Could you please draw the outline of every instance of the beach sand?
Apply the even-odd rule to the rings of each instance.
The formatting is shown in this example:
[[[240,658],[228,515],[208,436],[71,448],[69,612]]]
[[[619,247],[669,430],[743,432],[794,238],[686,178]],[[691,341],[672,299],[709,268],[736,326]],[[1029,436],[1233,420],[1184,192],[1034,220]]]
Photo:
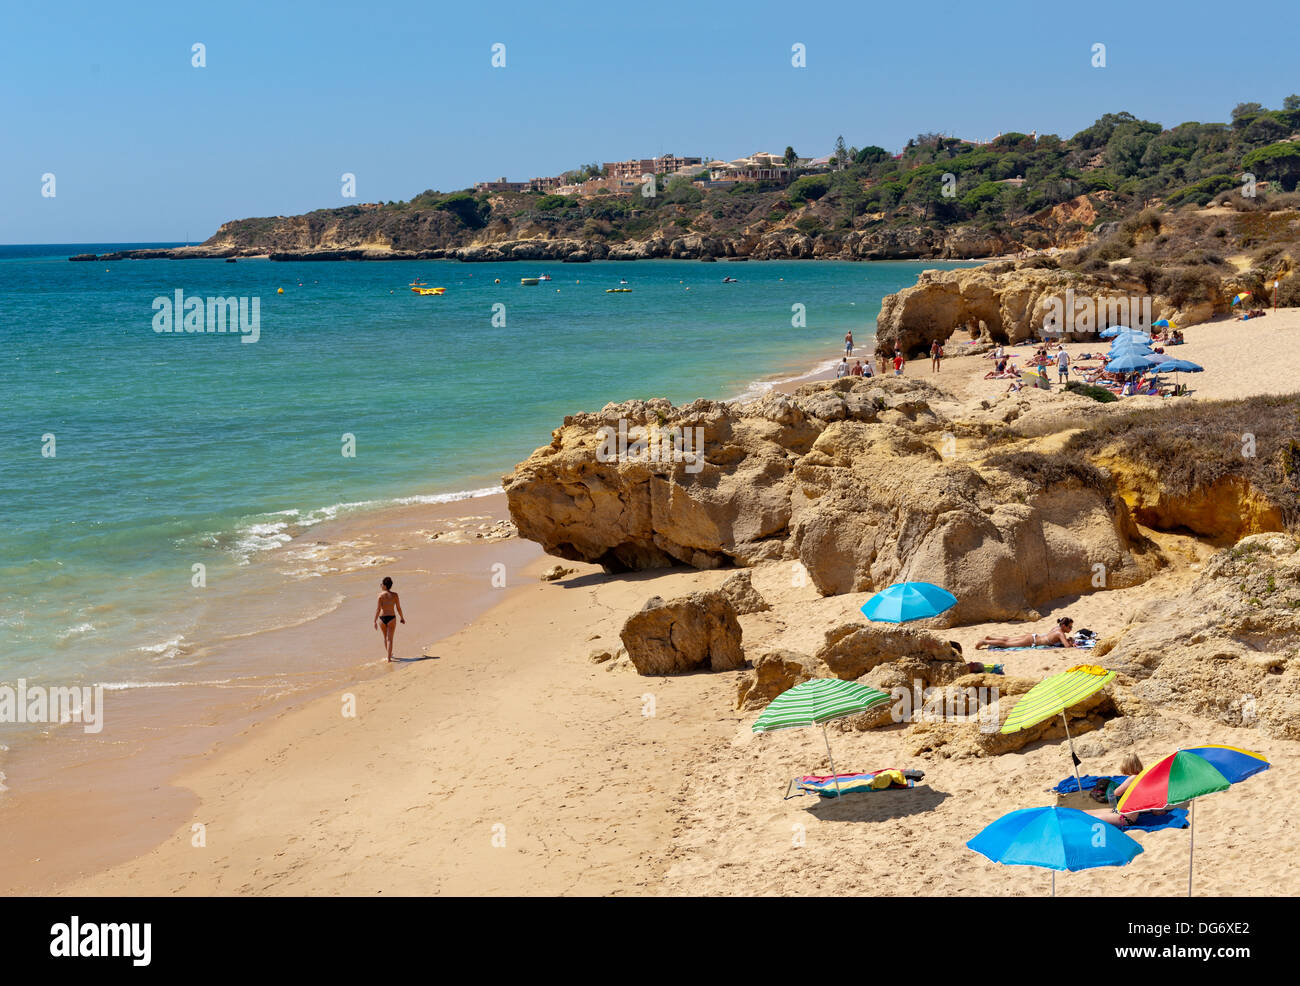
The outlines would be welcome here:
[[[607,576],[593,566],[564,562],[575,573],[555,582],[538,582],[538,572],[556,562],[526,544],[498,603],[441,639],[423,629],[444,608],[434,555],[397,579],[410,625],[399,632],[399,652],[428,658],[341,676],[317,695],[257,718],[211,753],[193,756],[167,784],[169,810],[151,820],[140,803],[125,814],[158,835],[152,848],[82,828],[93,851],[56,871],[32,862],[36,824],[6,831],[20,866],[0,887],[72,894],[610,894],[1048,895],[1047,871],[995,866],[964,847],[967,840],[1007,810],[1053,803],[1046,789],[1071,772],[1066,742],[1048,739],[1002,757],[957,760],[904,754],[899,726],[859,733],[834,725],[829,735],[839,770],[914,767],[927,771],[922,786],[819,804],[812,798],[781,799],[795,774],[826,772],[825,748],[816,729],[753,736],[753,714],[734,710],[738,672],[643,678],[624,662],[590,663],[592,649],[617,648],[622,621],[651,595],[670,597],[721,583],[731,572],[680,570]],[[1202,799],[1197,811],[1195,888],[1199,895],[1300,893],[1300,871],[1278,863],[1300,850],[1296,791],[1288,776],[1300,763],[1300,744],[1166,713],[1163,732],[1131,738],[1120,728],[1075,737],[1087,773],[1111,773],[1130,749],[1149,762],[1188,742],[1222,742],[1262,751],[1275,767],[1228,792]],[[1178,354],[1208,367],[1190,380],[1197,399],[1292,391],[1300,368],[1300,312],[1271,313],[1263,320],[1190,326]],[[816,649],[826,628],[858,615],[865,593],[822,598],[785,561],[755,567],[753,581],[774,609],[741,618],[746,650]],[[1059,875],[1058,895],[1178,895],[1186,893],[1188,834],[1167,831],[1137,835],[1147,851],[1128,867]],[[1181,591],[1208,554],[1191,538],[1155,533],[1165,550],[1187,560],[1140,586],[1056,602],[1043,616],[1065,614],[1103,634],[1118,630],[1145,602]],[[326,645],[378,653],[367,622],[373,602],[368,571],[346,616],[359,630],[315,620],[267,640],[267,661],[288,661]],[[947,359],[938,380],[964,396],[997,396],[1006,383],[982,380],[987,360]],[[1029,651],[997,655],[1010,674],[1037,677],[1079,663],[1075,652]],[[1014,627],[983,625],[944,630],[972,656],[975,639]],[[473,502],[473,514],[501,511],[503,496]],[[928,361],[914,361],[907,375],[931,377]],[[393,524],[422,524],[417,513]]]

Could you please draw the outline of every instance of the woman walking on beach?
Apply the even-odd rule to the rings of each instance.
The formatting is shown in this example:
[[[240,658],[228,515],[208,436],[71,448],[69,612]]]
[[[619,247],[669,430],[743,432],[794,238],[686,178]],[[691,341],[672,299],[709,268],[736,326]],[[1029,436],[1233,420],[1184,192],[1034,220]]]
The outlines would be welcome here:
[[[943,356],[943,347],[937,339],[932,342],[931,350],[932,368],[932,373],[940,372],[940,363]]]
[[[378,594],[374,623],[375,629],[380,630],[382,625],[383,640],[387,653],[387,661],[393,661],[393,645],[395,629],[394,620],[399,620],[403,625],[405,622],[398,594],[391,590],[393,580],[386,576],[382,581],[382,591]]]
[[[992,635],[986,636],[976,643],[976,649],[991,647],[1004,648],[1050,646],[1075,647],[1072,637],[1073,621],[1068,617],[1060,617],[1054,629],[1046,633],[1029,633],[1012,636],[1002,636]]]

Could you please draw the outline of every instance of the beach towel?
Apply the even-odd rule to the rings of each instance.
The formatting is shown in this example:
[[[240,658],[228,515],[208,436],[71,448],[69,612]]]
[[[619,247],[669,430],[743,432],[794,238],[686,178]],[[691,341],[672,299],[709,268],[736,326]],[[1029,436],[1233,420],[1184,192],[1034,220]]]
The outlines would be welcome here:
[[[1062,644],[1046,644],[1045,645],[1010,647],[988,647],[984,650],[1001,652],[1054,649],[1064,649]],[[1097,638],[1087,638],[1077,641],[1074,649],[1092,649],[1096,647]]]
[[[924,775],[919,771],[903,771],[895,769],[885,769],[872,772],[831,775],[809,775],[792,779],[788,785],[784,800],[812,793],[825,798],[837,798],[837,781],[839,794],[868,793],[881,790],[913,788],[917,778]]]
[[[1170,828],[1189,828],[1189,823],[1187,818],[1188,810],[1179,808],[1161,812],[1150,812],[1144,813],[1125,827],[1126,830],[1134,830],[1152,832]]]
[[[1126,775],[1084,775],[1080,779],[1083,791],[1090,791],[1102,780],[1112,781],[1117,784],[1127,779]],[[1069,776],[1058,783],[1051,791],[1058,794],[1069,794],[1081,790],[1074,776]]]
[[[986,673],[998,675],[1005,675],[1004,665],[1000,664],[991,664],[979,662],[967,662],[967,669],[968,673]]]

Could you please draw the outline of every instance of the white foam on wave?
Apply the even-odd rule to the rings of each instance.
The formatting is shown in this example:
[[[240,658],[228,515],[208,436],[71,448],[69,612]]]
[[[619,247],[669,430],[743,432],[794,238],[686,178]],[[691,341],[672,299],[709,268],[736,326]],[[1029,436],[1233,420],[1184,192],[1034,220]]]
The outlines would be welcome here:
[[[58,639],[64,640],[87,633],[93,632],[95,629],[94,625],[90,623],[83,623],[66,628],[58,634]]]
[[[138,689],[171,688],[203,686],[219,686],[229,684],[235,680],[231,678],[226,679],[177,682],[164,681],[160,682],[139,682],[135,681],[109,682],[102,683],[102,688],[106,691],[122,691]]]
[[[816,375],[832,370],[838,363],[839,359],[832,359],[817,365],[812,369],[787,377],[754,381],[748,384],[744,391],[738,396],[729,400],[745,403],[758,399],[766,395],[779,385],[804,380]]]
[[[145,645],[135,648],[139,652],[157,655],[157,660],[168,660],[176,657],[185,652],[183,644],[185,639],[182,634],[173,638],[156,644]]]
[[[501,492],[500,487],[486,487],[441,494],[423,494],[380,500],[346,501],[303,512],[297,509],[273,511],[255,515],[237,529],[233,551],[240,564],[247,564],[253,554],[277,549],[290,542],[302,530],[353,512],[393,506],[430,505],[450,503],[493,495]],[[221,543],[220,535],[207,535],[215,543]],[[288,520],[270,518],[293,518]]]

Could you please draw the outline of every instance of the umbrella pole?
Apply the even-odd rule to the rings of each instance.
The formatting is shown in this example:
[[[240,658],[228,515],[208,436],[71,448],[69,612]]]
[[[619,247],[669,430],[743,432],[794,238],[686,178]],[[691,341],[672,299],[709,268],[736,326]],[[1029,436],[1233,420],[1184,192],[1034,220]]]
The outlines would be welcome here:
[[[1078,770],[1079,760],[1074,750],[1071,736],[1068,727],[1068,720],[1063,709],[1061,713],[1069,746],[1073,768],[1079,793],[1082,793],[1082,787],[1080,777]]]
[[[1188,897],[1192,897],[1193,864],[1194,860],[1194,822],[1195,798],[1191,801],[1190,814],[1189,864]]]
[[[1051,895],[1054,899],[1055,895],[1055,870],[1052,870],[1051,873],[1052,878],[1051,891]]]
[[[835,786],[837,798],[841,797],[841,793],[834,765],[825,724],[822,723],[824,740],[825,741],[833,779]]]

